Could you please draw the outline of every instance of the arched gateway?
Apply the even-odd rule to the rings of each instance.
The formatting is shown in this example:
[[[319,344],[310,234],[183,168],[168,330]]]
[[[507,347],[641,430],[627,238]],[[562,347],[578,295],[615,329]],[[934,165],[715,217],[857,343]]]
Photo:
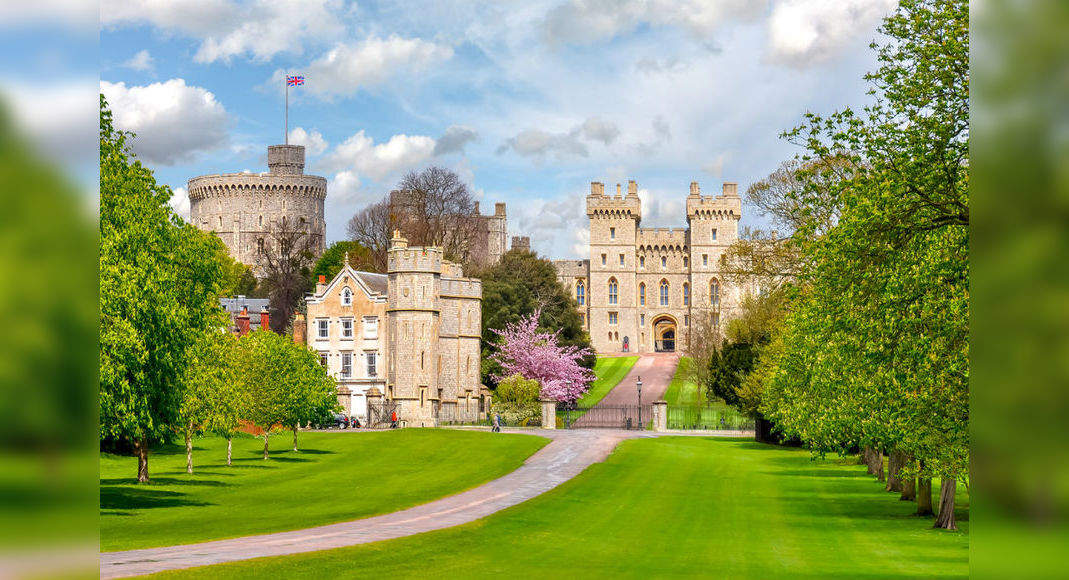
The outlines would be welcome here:
[[[653,327],[654,345],[655,352],[671,352],[675,351],[676,328],[677,327],[675,319],[668,315],[661,315],[654,318],[652,322]]]

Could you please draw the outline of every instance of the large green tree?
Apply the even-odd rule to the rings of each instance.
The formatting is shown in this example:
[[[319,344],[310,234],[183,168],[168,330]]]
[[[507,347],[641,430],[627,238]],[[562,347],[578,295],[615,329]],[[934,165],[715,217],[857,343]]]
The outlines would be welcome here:
[[[921,475],[920,496],[928,477],[942,477],[938,527],[954,528],[954,491],[958,480],[968,476],[968,325],[969,315],[968,260],[968,7],[966,1],[904,0],[881,28],[883,40],[874,46],[881,66],[867,76],[873,103],[857,113],[847,108],[826,118],[810,114],[805,125],[786,134],[806,150],[800,162],[833,157],[851,166],[844,179],[830,180],[819,165],[798,174],[807,188],[831,187],[842,206],[837,223],[822,235],[797,238],[803,257],[792,301],[769,367],[758,369],[768,382],[761,409],[786,431],[822,451],[863,447],[904,454],[917,460],[905,471]]]
[[[206,431],[222,435],[228,439],[227,464],[231,465],[232,436],[238,425],[241,396],[238,374],[240,370],[236,364],[237,337],[228,332],[223,332],[218,329],[211,329],[200,337],[189,351],[188,360],[184,382],[184,391],[179,415],[187,456],[187,473],[193,473],[193,437]]]
[[[561,346],[590,347],[589,337],[583,329],[576,304],[557,277],[557,271],[551,262],[532,252],[512,250],[503,255],[498,263],[479,271],[474,270],[469,274],[482,280],[482,377],[484,384],[493,384],[492,376],[503,375],[502,369],[492,358],[499,337],[493,330],[503,330],[509,324],[518,323],[523,317],[541,308],[539,329],[560,332],[558,339]],[[595,361],[593,355],[582,362],[584,367],[592,368]]]
[[[223,325],[222,314],[217,302],[224,280],[223,266],[218,257],[222,241],[182,221],[168,205],[172,192],[168,187],[157,184],[151,171],[132,155],[127,141],[132,135],[115,129],[103,94],[100,98],[100,431],[101,437],[131,440],[138,456],[137,481],[148,482],[148,455],[150,442],[177,429],[183,392],[183,377],[188,361],[188,350],[207,329]]]

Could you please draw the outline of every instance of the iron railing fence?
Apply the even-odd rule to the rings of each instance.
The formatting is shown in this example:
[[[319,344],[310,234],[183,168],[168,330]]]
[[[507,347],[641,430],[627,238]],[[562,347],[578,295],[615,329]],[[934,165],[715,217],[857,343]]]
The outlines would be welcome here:
[[[557,407],[557,418],[562,427],[571,429],[586,428],[608,428],[638,430],[649,428],[652,418],[652,406],[648,404],[644,405],[598,405],[591,407],[583,407],[561,403]]]
[[[713,430],[750,431],[754,429],[754,421],[734,409],[715,406],[683,405],[668,405],[667,410],[667,428],[671,430]]]

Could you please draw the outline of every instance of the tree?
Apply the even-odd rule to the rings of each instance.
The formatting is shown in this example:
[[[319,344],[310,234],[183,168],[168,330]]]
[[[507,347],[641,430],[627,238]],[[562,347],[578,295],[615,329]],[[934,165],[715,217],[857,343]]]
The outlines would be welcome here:
[[[592,371],[579,365],[582,359],[592,353],[588,348],[561,345],[558,341],[559,330],[552,332],[539,330],[540,308],[518,322],[506,325],[504,329],[494,331],[501,339],[501,343],[493,358],[500,366],[505,374],[495,377],[496,381],[515,374],[537,381],[541,388],[541,398],[564,402],[574,402],[588,390],[595,377]]]
[[[241,378],[245,400],[244,418],[262,429],[264,440],[264,459],[269,458],[269,437],[272,430],[279,426],[289,427],[294,433],[294,450],[297,450],[297,429],[307,422],[339,408],[334,380],[319,363],[316,353],[276,333],[261,330],[252,333],[241,340]]]
[[[218,257],[221,240],[200,231],[174,214],[168,203],[172,193],[168,187],[157,184],[151,171],[135,159],[126,140],[133,135],[115,130],[103,94],[100,100],[100,438],[122,438],[132,441],[138,457],[137,481],[148,482],[148,456],[150,443],[175,431],[183,394],[182,382],[191,346],[206,330],[223,326],[223,314],[216,302],[223,287],[223,267]]]
[[[508,424],[517,425],[523,425],[541,417],[541,406],[539,402],[541,390],[538,380],[528,379],[519,374],[514,374],[502,379],[498,384],[493,394],[494,411],[500,414]]]
[[[472,269],[468,274],[482,280],[482,375],[484,384],[495,385],[494,377],[507,375],[493,357],[499,337],[492,329],[502,329],[519,321],[537,310],[541,313],[539,319],[540,329],[555,329],[559,345],[585,349],[591,353],[583,359],[581,365],[592,369],[597,359],[590,347],[589,337],[583,329],[575,301],[558,280],[556,270],[552,263],[532,252],[512,250],[503,255],[498,263],[482,269]]]
[[[350,240],[367,249],[369,253],[368,260],[368,266],[371,271],[382,273],[387,272],[387,260],[389,247],[396,224],[391,218],[389,202],[386,198],[376,203],[367,206],[351,218],[347,225],[347,233]]]
[[[460,263],[468,263],[479,224],[478,219],[477,205],[467,186],[454,171],[432,165],[418,172],[412,170],[404,176],[389,197],[389,208],[392,221],[396,223],[412,245],[442,247],[445,258]]]
[[[347,256],[350,266],[359,270],[378,272],[372,263],[371,251],[354,241],[339,241],[330,245],[320,257],[311,272],[310,283],[314,285],[318,280],[319,276],[323,275],[328,282],[333,279],[342,268]]]
[[[258,283],[251,267],[233,259],[226,247],[221,246],[218,258],[223,265],[224,277],[223,289],[221,293],[224,296],[236,296],[241,295],[251,297],[259,297]]]
[[[310,275],[309,270],[314,260],[313,239],[304,228],[292,225],[284,217],[281,222],[273,226],[260,254],[263,273],[261,284],[270,300],[271,315],[270,320],[271,329],[277,333],[285,332],[305,294],[313,288],[309,281]]]
[[[184,382],[184,392],[180,411],[181,429],[184,437],[187,459],[186,473],[193,473],[192,440],[195,435],[208,430],[224,435],[228,439],[227,464],[231,465],[231,453],[232,435],[237,427],[239,411],[239,400],[237,374],[234,362],[237,339],[231,334],[214,328],[206,332],[188,352],[189,361]]]

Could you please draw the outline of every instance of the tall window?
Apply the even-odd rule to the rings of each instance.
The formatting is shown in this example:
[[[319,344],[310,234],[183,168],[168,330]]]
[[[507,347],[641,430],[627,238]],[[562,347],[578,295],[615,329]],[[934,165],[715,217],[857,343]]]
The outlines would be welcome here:
[[[606,265],[606,254],[601,254],[601,263],[602,265]]]
[[[352,300],[353,294],[350,288],[347,287],[343,289],[341,296],[341,302],[343,306],[349,306],[352,304]]]
[[[640,325],[644,325],[645,323],[645,317],[644,313],[642,314],[640,314]]]
[[[668,306],[669,302],[669,285],[667,280],[662,280],[660,284],[660,306]]]
[[[616,237],[616,230],[614,227],[610,227],[610,239],[615,239]]]
[[[625,254],[619,254],[619,263],[622,267],[625,263]]]
[[[610,278],[608,285],[608,304],[614,305],[618,303],[618,286],[617,282],[615,278]]]
[[[341,320],[342,333],[342,338],[347,339],[353,339],[353,319],[346,318]]]
[[[639,260],[639,264],[641,268],[644,268],[645,266],[645,258],[644,256],[640,256]]]
[[[345,352],[341,354],[341,376],[344,378],[348,378],[352,376],[352,352]]]
[[[366,352],[367,368],[367,377],[373,377],[377,376],[377,352]]]
[[[664,269],[666,267],[667,259],[665,256],[662,256],[661,259],[662,269]]]
[[[688,267],[689,263],[689,258],[685,256],[683,258],[683,265],[684,267]]]
[[[707,266],[708,264],[708,256],[707,254],[703,254],[702,258],[703,266]]]
[[[577,303],[581,306],[585,304],[585,286],[584,282],[580,280],[576,285],[576,299]]]
[[[378,317],[363,317],[363,337],[366,339],[373,339],[377,338],[378,321]]]
[[[262,238],[258,238],[257,243],[258,253],[262,255],[263,254],[265,253],[265,246],[264,239]]]
[[[684,306],[690,306],[689,284],[685,283],[683,285],[683,302]]]
[[[714,312],[711,317],[712,323],[714,327],[718,328],[720,324],[720,313],[718,312]]]
[[[325,319],[318,319],[317,322],[317,338],[324,339],[329,338],[329,320]]]
[[[720,286],[718,280],[714,279],[710,281],[710,303],[711,307],[715,310],[719,310],[720,302]]]
[[[646,286],[644,283],[640,283],[639,290],[639,298],[640,306],[646,306]]]
[[[609,314],[608,312],[609,324],[612,325],[616,325],[618,322],[618,313],[616,312],[610,312]]]
[[[320,363],[325,369],[329,363],[329,354],[326,352],[319,352],[319,359]]]
[[[717,237],[717,229],[715,228],[714,227],[711,231],[711,237],[713,241],[716,241]]]

